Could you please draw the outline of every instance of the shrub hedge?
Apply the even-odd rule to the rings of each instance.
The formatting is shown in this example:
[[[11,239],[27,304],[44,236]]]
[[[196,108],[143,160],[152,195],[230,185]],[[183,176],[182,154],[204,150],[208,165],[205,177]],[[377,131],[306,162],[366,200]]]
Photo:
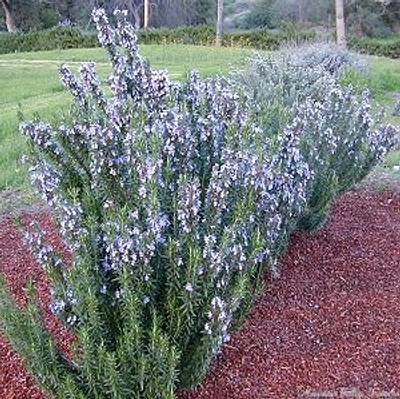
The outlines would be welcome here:
[[[6,33],[0,34],[0,54],[19,52],[42,51],[55,49],[84,48],[98,47],[99,45],[96,32],[85,32],[76,27],[57,27],[52,29],[43,31],[35,31],[27,33]],[[315,34],[309,31],[291,32],[274,32],[262,30],[254,30],[250,31],[242,31],[228,32],[224,34],[223,41],[223,46],[250,47],[265,50],[273,50],[278,48],[282,44],[288,42],[298,42],[312,39]],[[215,29],[211,26],[189,26],[172,29],[152,29],[142,30],[138,32],[139,43],[146,44],[177,43],[181,44],[200,45],[213,45],[215,42]]]
[[[315,33],[310,31],[300,31],[296,32],[282,31],[268,31],[259,29],[257,30],[247,30],[230,32],[226,32],[223,37],[223,45],[229,47],[250,47],[262,50],[274,50],[280,47],[283,43],[305,41],[315,38]],[[172,43],[202,45],[213,45],[215,42],[215,28],[211,26],[190,26],[171,29],[152,29],[140,31],[138,36],[141,43],[147,44]]]
[[[354,50],[362,53],[379,56],[382,56],[395,59],[400,58],[400,35],[390,40],[386,40],[370,38],[351,38],[349,41],[349,46]]]
[[[48,30],[38,31],[34,31],[27,33],[18,32],[14,33],[4,33],[0,34],[0,54],[19,52],[44,51],[56,49],[83,48],[98,47],[99,45],[96,33],[86,33],[75,27],[56,27]]]
[[[0,33],[0,54],[19,52],[42,51],[58,49],[99,47],[97,32],[85,32],[77,27],[56,27],[48,30],[25,33],[20,32],[14,33]],[[287,30],[283,31],[267,31],[259,28],[258,30],[249,30],[226,32],[223,37],[223,45],[229,47],[250,47],[261,50],[275,50],[283,44],[290,42],[300,42],[315,39],[315,32]],[[189,26],[170,29],[164,28],[140,30],[137,35],[141,44],[152,44],[173,43],[193,45],[213,45],[215,41],[215,27],[207,25],[203,26]],[[349,45],[353,50],[368,54],[400,59],[400,36],[389,40],[365,38],[353,38],[349,39]]]

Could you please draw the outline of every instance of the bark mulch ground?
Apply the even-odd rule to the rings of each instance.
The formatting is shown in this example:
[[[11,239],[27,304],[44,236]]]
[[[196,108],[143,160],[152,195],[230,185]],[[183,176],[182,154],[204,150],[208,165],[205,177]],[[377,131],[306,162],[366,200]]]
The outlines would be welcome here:
[[[179,399],[258,399],[325,398],[400,398],[400,193],[390,192],[353,191],[345,195],[335,204],[329,221],[324,228],[313,234],[297,233],[292,237],[289,250],[280,262],[280,278],[269,281],[267,290],[257,303],[241,330],[237,332],[212,365],[211,370],[201,387],[192,392],[179,392]],[[27,252],[21,241],[21,237],[9,217],[0,221],[0,268],[6,275],[13,294],[23,303],[24,294],[23,285],[28,274],[38,282],[40,295],[44,303],[48,303],[49,297],[45,278],[41,269]],[[0,399],[44,399],[45,397],[27,374],[19,358],[4,338],[0,336]],[[68,347],[70,337],[50,314],[48,320],[49,328],[56,332],[63,346]],[[44,213],[36,216],[44,224],[51,237],[57,235],[49,217]]]

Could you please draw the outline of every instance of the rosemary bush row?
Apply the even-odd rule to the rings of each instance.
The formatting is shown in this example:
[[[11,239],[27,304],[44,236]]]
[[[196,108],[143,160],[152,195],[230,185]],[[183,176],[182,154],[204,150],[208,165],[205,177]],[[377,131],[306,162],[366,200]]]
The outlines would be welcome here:
[[[71,251],[72,259],[69,263],[45,238],[40,226],[33,224],[26,227],[26,239],[52,282],[52,310],[75,335],[73,358],[62,352],[55,339],[46,328],[32,286],[28,308],[19,310],[1,280],[1,315],[5,332],[45,391],[55,398],[141,398],[173,398],[176,387],[191,387],[201,382],[212,360],[239,325],[262,287],[262,276],[266,269],[275,267],[277,257],[285,246],[289,235],[302,220],[325,210],[325,203],[313,205],[327,189],[328,202],[365,173],[393,145],[395,128],[372,129],[366,97],[358,101],[350,89],[341,90],[332,74],[289,64],[286,71],[273,59],[257,59],[256,66],[260,71],[249,70],[253,80],[257,77],[261,94],[222,78],[204,80],[192,72],[185,83],[170,82],[166,72],[153,70],[139,54],[136,35],[122,12],[116,12],[119,23],[114,29],[101,9],[93,13],[101,44],[109,54],[112,70],[106,89],[101,85],[93,62],[82,65],[79,77],[64,65],[60,69],[61,80],[74,98],[76,105],[71,122],[53,126],[37,120],[20,126],[31,146],[31,180],[55,212],[62,238]],[[331,124],[339,125],[346,135],[340,138]],[[280,74],[262,74],[273,69]],[[327,180],[334,189],[324,187]]]
[[[276,141],[288,124],[298,140],[300,153],[309,167],[312,178],[308,181],[307,192],[307,205],[295,224],[297,228],[312,230],[320,227],[326,219],[330,206],[335,198],[362,180],[371,170],[399,141],[399,128],[390,124],[382,125],[383,112],[374,116],[371,111],[371,100],[367,89],[360,96],[351,85],[343,86],[342,79],[346,73],[366,74],[367,70],[362,59],[354,54],[344,52],[331,44],[320,44],[288,48],[277,54],[265,56],[258,54],[251,56],[248,69],[233,71],[230,78],[232,83],[251,103],[252,114],[267,140]]]

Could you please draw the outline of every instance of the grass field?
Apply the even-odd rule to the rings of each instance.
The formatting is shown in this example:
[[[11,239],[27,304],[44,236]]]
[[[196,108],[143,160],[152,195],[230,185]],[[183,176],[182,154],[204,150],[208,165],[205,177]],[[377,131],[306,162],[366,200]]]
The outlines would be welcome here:
[[[387,99],[392,99],[397,96],[400,96],[400,60],[396,60],[379,57],[372,57],[368,57],[368,63],[370,67],[370,76],[368,80],[368,85],[374,96],[377,100],[383,100],[385,103]]]
[[[104,82],[109,70],[106,54],[103,49],[87,49],[61,50],[45,52],[0,55],[0,193],[12,189],[27,191],[29,186],[25,167],[20,161],[25,145],[24,140],[18,131],[19,115],[27,119],[37,116],[48,121],[59,119],[61,114],[70,106],[70,96],[64,90],[58,78],[58,68],[60,64],[66,63],[76,70],[82,62],[90,60],[96,61],[98,71]],[[150,45],[141,47],[141,52],[150,62],[154,68],[167,69],[172,79],[178,80],[184,78],[188,71],[195,69],[205,76],[227,73],[232,65],[241,64],[252,51],[235,48],[222,48],[176,45]],[[371,57],[367,60],[371,68],[371,74],[367,82],[377,102],[387,106],[392,105],[396,96],[400,94],[400,61]],[[387,159],[388,166],[400,165],[400,153],[394,153]],[[400,118],[393,118],[394,123],[400,123]]]

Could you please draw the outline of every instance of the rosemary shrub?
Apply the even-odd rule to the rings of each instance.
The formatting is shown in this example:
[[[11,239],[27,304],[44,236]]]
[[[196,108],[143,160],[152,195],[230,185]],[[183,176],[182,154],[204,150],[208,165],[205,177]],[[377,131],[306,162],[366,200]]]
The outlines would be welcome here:
[[[230,78],[232,83],[252,105],[251,110],[266,140],[275,142],[288,127],[292,129],[299,142],[300,153],[307,163],[312,175],[307,188],[307,206],[295,224],[300,229],[312,230],[320,227],[325,221],[331,204],[336,197],[362,180],[377,163],[395,146],[399,139],[399,128],[392,125],[381,125],[382,114],[372,115],[368,90],[359,95],[351,86],[342,85],[342,73],[354,70],[365,73],[362,61],[353,54],[348,54],[329,45],[323,46],[307,45],[266,56],[256,54],[250,58],[247,69],[233,71]]]
[[[374,128],[367,93],[359,99],[351,88],[342,88],[333,74],[320,66],[306,67],[280,59],[256,57],[247,73],[237,73],[235,82],[221,78],[203,80],[193,71],[184,84],[169,81],[167,72],[153,70],[139,54],[136,34],[123,12],[116,12],[117,27],[110,25],[102,9],[93,12],[101,44],[108,52],[112,69],[106,89],[100,82],[94,63],[83,64],[78,77],[64,64],[60,69],[60,79],[76,101],[71,122],[53,126],[41,121],[24,122],[20,129],[30,142],[31,181],[53,209],[61,236],[72,254],[70,263],[47,241],[39,225],[26,225],[26,240],[52,282],[52,310],[75,335],[73,358],[66,355],[57,345],[56,339],[46,328],[33,285],[29,286],[30,300],[26,309],[20,310],[13,301],[2,277],[0,282],[2,330],[23,358],[40,386],[55,399],[136,399],[174,398],[175,387],[191,387],[201,382],[212,360],[242,321],[261,288],[264,270],[275,267],[277,256],[285,248],[289,235],[296,227],[313,228],[321,224],[334,197],[363,177],[392,146],[398,133],[392,126]]]
[[[23,123],[20,130],[29,140],[32,182],[55,212],[61,236],[73,255],[70,265],[46,239],[39,225],[26,225],[26,239],[51,280],[53,296],[51,309],[75,335],[74,355],[72,359],[58,348],[56,340],[46,328],[32,286],[28,309],[19,310],[8,293],[3,278],[1,286],[1,313],[5,334],[20,353],[41,387],[54,398],[130,398],[173,398],[176,386],[191,387],[200,382],[214,357],[229,338],[232,328],[239,326],[262,286],[262,274],[267,267],[274,267],[280,242],[286,239],[288,225],[303,211],[310,172],[300,153],[298,140],[293,129],[287,128],[274,143],[266,139],[249,113],[246,104],[223,78],[203,80],[194,71],[184,84],[170,82],[166,72],[153,70],[139,54],[135,32],[122,12],[116,12],[117,26],[113,29],[102,9],[93,14],[98,29],[100,43],[109,53],[112,69],[107,88],[102,87],[93,62],[83,64],[78,77],[64,64],[60,69],[60,79],[73,96],[76,105],[72,122],[53,126],[41,121]]]
[[[362,75],[368,74],[368,67],[366,63],[365,58],[361,55],[345,49],[341,49],[333,42],[322,42],[311,42],[305,43],[300,46],[283,46],[282,51],[290,60],[293,64],[306,69],[320,67],[326,72],[336,78],[338,78],[348,70],[352,70]]]

